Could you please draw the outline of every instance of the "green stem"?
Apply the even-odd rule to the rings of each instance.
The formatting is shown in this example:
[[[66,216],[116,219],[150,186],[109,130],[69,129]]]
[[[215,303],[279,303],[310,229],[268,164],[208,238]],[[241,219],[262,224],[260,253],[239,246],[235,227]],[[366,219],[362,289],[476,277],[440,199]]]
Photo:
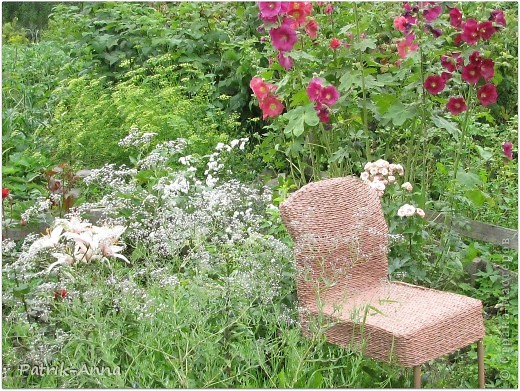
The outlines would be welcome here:
[[[471,97],[471,93],[468,93],[467,102],[468,109],[467,109],[463,123],[461,129],[461,139],[457,149],[455,160],[453,168],[453,180],[455,180],[457,176],[458,168],[460,161],[461,153],[465,146],[466,132],[467,134],[470,113]]]
[[[367,103],[365,81],[363,63],[363,57],[362,52],[363,51],[359,50],[359,64],[361,72],[362,95],[363,97],[363,127],[365,135],[365,151],[367,160],[371,162],[370,141],[370,135],[368,129],[368,120]],[[357,3],[354,3],[354,13],[355,17],[356,31],[358,42],[360,41],[360,36],[359,19],[358,14]]]
[[[422,169],[423,170],[421,178],[421,191],[422,195],[421,200],[421,207],[424,208],[426,199],[426,191],[427,181],[426,168],[429,145],[427,141],[427,129],[426,125],[427,121],[426,115],[426,92],[424,86],[425,79],[424,68],[424,54],[422,50],[422,46],[419,46],[420,60],[420,68],[422,91],[422,108],[421,112],[422,120],[423,154]]]

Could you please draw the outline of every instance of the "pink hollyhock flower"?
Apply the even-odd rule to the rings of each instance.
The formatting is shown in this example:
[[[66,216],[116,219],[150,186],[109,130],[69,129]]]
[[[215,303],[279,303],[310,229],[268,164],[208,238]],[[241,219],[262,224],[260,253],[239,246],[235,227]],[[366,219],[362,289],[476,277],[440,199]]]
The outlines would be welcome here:
[[[415,37],[414,34],[408,34],[405,39],[399,40],[397,44],[397,48],[400,58],[404,59],[410,53],[417,50],[418,49],[418,45],[414,40]]]
[[[457,115],[467,110],[467,106],[465,102],[463,97],[451,97],[448,102],[446,106],[452,115]]]
[[[431,8],[425,9],[423,12],[423,17],[424,15],[426,21],[430,23],[438,18],[442,12],[442,5],[438,5]]]
[[[434,95],[436,95],[443,91],[445,87],[446,83],[446,82],[441,76],[435,75],[431,75],[429,76],[428,76],[424,83],[424,88],[430,93]]]
[[[450,25],[454,27],[460,27],[462,24],[462,15],[461,11],[457,8],[451,8],[449,13],[450,19]]]
[[[481,76],[480,67],[479,65],[474,63],[470,63],[470,64],[464,67],[463,68],[461,78],[471,84],[475,84],[479,81]]]
[[[504,12],[501,10],[493,10],[489,19],[491,21],[503,26],[506,26],[506,21],[504,16]]]
[[[324,10],[325,14],[330,14],[332,13],[334,8],[333,4],[329,4],[331,3],[327,4],[327,5]]]
[[[443,72],[442,71],[441,76],[446,82],[451,79],[452,75],[451,73],[447,72]]]
[[[269,93],[269,87],[264,81],[264,80],[258,77],[253,77],[250,82],[250,87],[257,98],[260,100],[264,99]]]
[[[447,70],[449,72],[454,72],[456,69],[456,65],[452,57],[445,55],[441,55],[440,58],[441,66]]]
[[[266,97],[260,103],[260,107],[263,113],[263,118],[264,120],[269,117],[274,118],[281,114],[284,110],[284,106],[280,100],[275,96],[271,94]]]
[[[330,48],[336,50],[334,49],[339,49],[337,48],[341,47],[341,41],[337,38],[332,38],[330,42]]]
[[[307,16],[312,12],[312,4],[303,2],[290,2],[288,7],[287,14],[293,18],[294,18],[298,25],[302,24],[305,20]]]
[[[279,52],[278,56],[278,60],[281,66],[285,68],[287,70],[291,69],[293,66],[293,59],[289,56],[285,57],[283,54],[283,52]]]
[[[296,30],[299,26],[299,25],[293,18],[286,16],[285,16],[282,21],[281,25],[284,26],[285,26],[293,30]]]
[[[306,91],[308,96],[310,100],[314,102],[319,101],[319,100],[321,96],[322,86],[323,88],[321,79],[317,78],[313,78],[309,83],[309,84]]]
[[[258,2],[258,5],[261,13],[261,17],[269,18],[273,18],[279,15],[281,10],[281,3],[279,2],[270,2],[260,1],[262,2]]]
[[[490,21],[485,21],[478,24],[478,32],[480,36],[483,40],[489,40],[494,33],[495,33],[496,29]]]
[[[398,30],[404,32],[406,31],[406,27],[408,23],[406,18],[404,16],[401,16],[394,18],[394,27]]]
[[[513,150],[512,152],[513,144],[510,142],[504,142],[502,146],[503,152],[506,157],[511,160],[513,159]]]
[[[10,190],[7,188],[2,188],[2,199],[4,199],[9,196]]]
[[[328,123],[330,120],[330,114],[328,110],[320,110],[317,114],[319,118],[319,121],[323,123]]]
[[[305,26],[305,30],[311,39],[315,39],[317,35],[317,33],[319,26],[315,19],[311,18],[307,23]]]
[[[271,29],[269,32],[271,37],[272,43],[275,48],[280,51],[291,51],[298,39],[297,33],[292,29],[283,25],[279,27]]]
[[[496,102],[498,98],[497,90],[496,89],[495,85],[491,83],[488,83],[483,86],[477,91],[477,96],[479,100],[483,106],[488,106]]]
[[[329,86],[322,88],[321,92],[320,99],[321,102],[327,104],[325,105],[332,106],[339,98],[339,93],[337,89],[333,86]]]
[[[487,81],[493,77],[494,75],[494,63],[492,59],[485,59],[481,61],[480,68],[480,72],[483,77]]]
[[[478,41],[480,36],[478,28],[478,24],[476,20],[469,18],[471,19],[467,19],[466,23],[462,25],[463,29],[461,36],[462,41],[466,42],[470,45],[475,45]]]

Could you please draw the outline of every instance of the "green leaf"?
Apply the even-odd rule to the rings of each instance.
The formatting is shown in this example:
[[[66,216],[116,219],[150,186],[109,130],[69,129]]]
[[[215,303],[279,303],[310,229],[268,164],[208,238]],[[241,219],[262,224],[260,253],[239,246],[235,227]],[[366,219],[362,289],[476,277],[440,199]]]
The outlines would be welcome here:
[[[360,50],[363,52],[366,51],[367,48],[374,49],[376,48],[376,43],[375,39],[371,38],[366,38],[356,43],[354,46],[355,49]]]
[[[458,184],[466,188],[467,189],[471,189],[476,187],[477,186],[482,184],[482,180],[481,179],[477,174],[469,172],[469,173],[466,172],[461,169],[457,173],[457,177],[456,177]]]
[[[372,99],[377,107],[378,110],[380,115],[382,115],[386,113],[390,107],[394,104],[398,97],[394,94],[380,94],[379,95],[375,95]]]
[[[444,118],[434,115],[433,114],[432,119],[433,123],[438,127],[444,129],[458,141],[460,131],[458,128],[456,123],[449,121]]]
[[[493,155],[494,154],[490,151],[483,148],[479,146],[475,146],[479,154],[484,161],[487,161],[491,159]]]
[[[284,131],[285,135],[294,135],[296,138],[304,133],[304,125],[315,126],[319,124],[319,118],[316,113],[312,104],[307,105],[298,107],[284,114],[284,117],[288,119],[289,121]]]
[[[315,388],[313,389],[321,388],[323,381],[323,377],[320,371],[316,370],[310,377],[308,380],[305,388]]]
[[[485,193],[478,189],[474,189],[466,192],[465,193],[466,198],[468,198],[475,206],[479,207],[483,205],[487,200],[489,196]]]
[[[18,297],[22,297],[29,292],[30,288],[29,285],[25,284],[22,284],[13,288],[13,292],[14,296]]]
[[[415,114],[415,110],[407,107],[402,104],[403,103],[398,102],[390,107],[387,112],[381,117],[392,122],[394,125],[399,126],[403,125],[406,121],[408,119],[414,118]]]

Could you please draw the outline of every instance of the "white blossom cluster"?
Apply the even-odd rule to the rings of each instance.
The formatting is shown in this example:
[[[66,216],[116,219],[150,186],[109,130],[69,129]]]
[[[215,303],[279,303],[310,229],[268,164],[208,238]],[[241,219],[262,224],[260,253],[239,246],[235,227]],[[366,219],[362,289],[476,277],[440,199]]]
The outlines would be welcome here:
[[[216,145],[215,150],[216,151],[209,156],[209,160],[207,164],[207,168],[204,173],[206,177],[206,185],[209,187],[213,187],[219,181],[218,175],[224,167],[221,156],[221,152],[231,152],[234,148],[238,147],[239,150],[244,150],[246,144],[248,140],[248,138],[233,139],[229,144],[219,143]]]
[[[374,162],[369,162],[365,164],[364,171],[360,176],[361,180],[369,184],[371,188],[377,191],[378,194],[381,198],[388,184],[392,184],[396,182],[396,175],[403,176],[404,174],[404,167],[400,164],[394,164],[382,159],[380,159]]]
[[[27,222],[36,217],[46,212],[51,208],[52,204],[52,200],[48,198],[43,197],[39,197],[32,206],[25,210],[21,215],[21,220]]]
[[[404,205],[400,207],[397,213],[399,217],[410,217],[416,215],[422,218],[426,217],[425,216],[425,212],[420,208],[417,208],[412,205],[408,204],[404,204]]]
[[[179,154],[185,149],[188,144],[187,140],[183,138],[177,138],[177,139],[164,142],[159,144],[147,155],[138,162],[138,167],[144,169],[150,169],[165,166],[172,156]]]
[[[129,134],[118,142],[118,145],[122,147],[138,147],[143,146],[149,144],[152,139],[158,134],[154,132],[150,132],[140,133],[137,126],[132,126],[129,132]]]
[[[132,193],[135,189],[134,178],[137,173],[136,169],[129,168],[124,165],[116,168],[115,164],[105,164],[102,168],[91,170],[90,174],[84,178],[84,183],[88,186],[94,184],[99,187],[105,189],[113,189],[120,193]]]

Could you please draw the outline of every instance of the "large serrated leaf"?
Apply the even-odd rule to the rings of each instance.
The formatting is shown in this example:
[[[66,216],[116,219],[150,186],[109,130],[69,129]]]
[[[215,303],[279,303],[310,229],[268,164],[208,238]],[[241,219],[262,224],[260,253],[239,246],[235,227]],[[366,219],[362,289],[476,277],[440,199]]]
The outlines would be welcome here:
[[[415,109],[404,106],[402,103],[398,102],[396,104],[392,105],[382,117],[382,118],[386,119],[390,121],[396,126],[400,126],[404,124],[407,120],[415,117]]]
[[[459,137],[460,130],[458,128],[456,123],[450,121],[436,115],[433,115],[432,118],[433,123],[438,127],[444,129],[458,141]]]
[[[466,172],[461,169],[457,172],[457,176],[456,178],[459,185],[467,189],[472,189],[476,187],[477,186],[482,184],[482,180],[481,179],[477,174],[469,172]]]
[[[364,52],[367,48],[374,49],[376,48],[376,43],[375,39],[371,38],[366,38],[356,43],[354,46],[355,49],[360,50]]]

